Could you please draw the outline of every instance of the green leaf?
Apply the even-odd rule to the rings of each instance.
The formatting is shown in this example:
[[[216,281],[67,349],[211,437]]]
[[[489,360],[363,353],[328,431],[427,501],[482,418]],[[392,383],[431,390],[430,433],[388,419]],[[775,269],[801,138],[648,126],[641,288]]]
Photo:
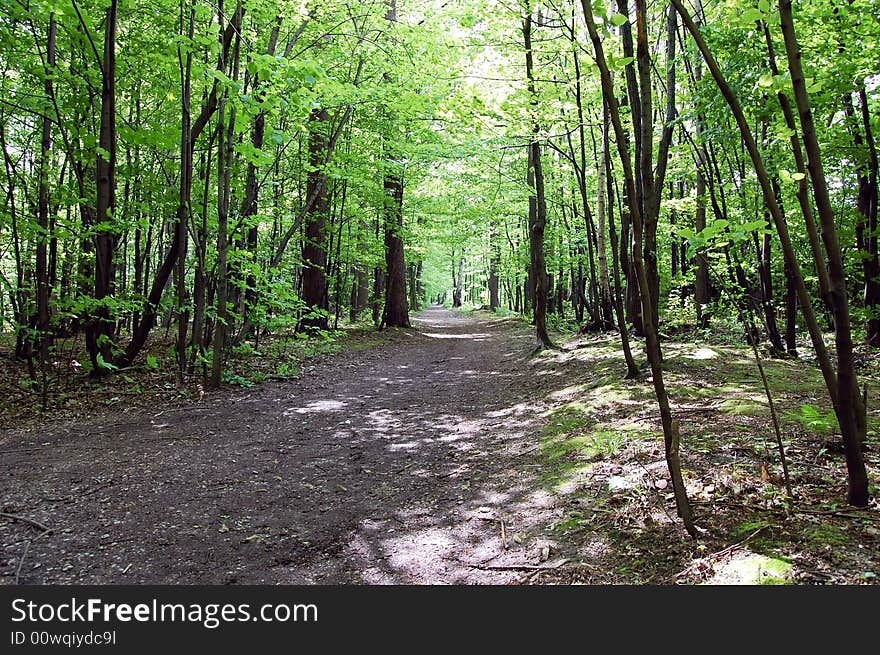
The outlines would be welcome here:
[[[763,19],[764,16],[762,12],[757,9],[748,9],[744,11],[740,18],[744,26],[748,26],[750,24]]]
[[[112,371],[114,370],[118,370],[119,367],[111,363],[105,361],[101,354],[97,352],[96,356],[96,360],[100,368]]]
[[[610,21],[614,26],[619,27],[628,22],[628,17],[618,13],[610,16]]]

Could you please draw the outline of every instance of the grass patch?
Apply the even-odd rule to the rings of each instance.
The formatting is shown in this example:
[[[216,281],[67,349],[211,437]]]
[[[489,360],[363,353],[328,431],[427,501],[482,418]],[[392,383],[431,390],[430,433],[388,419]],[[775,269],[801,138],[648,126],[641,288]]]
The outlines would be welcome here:
[[[759,418],[763,418],[769,416],[769,408],[765,405],[746,398],[725,398],[718,407],[718,411],[734,416],[743,416]]]
[[[837,547],[843,547],[849,545],[851,539],[850,535],[838,526],[830,524],[821,524],[810,527],[805,532],[806,539],[811,546],[822,548],[826,546]]]
[[[586,459],[591,459],[599,455],[609,456],[617,452],[623,444],[626,436],[623,431],[601,428],[588,430],[587,427],[592,421],[583,404],[575,401],[552,412],[548,423],[541,431],[542,455],[552,463],[576,454]]]

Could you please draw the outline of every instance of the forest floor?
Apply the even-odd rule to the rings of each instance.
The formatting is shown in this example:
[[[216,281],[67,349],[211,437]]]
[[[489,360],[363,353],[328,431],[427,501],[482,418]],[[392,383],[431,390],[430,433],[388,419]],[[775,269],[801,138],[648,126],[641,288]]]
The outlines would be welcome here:
[[[792,359],[764,361],[782,423],[796,497],[792,504],[785,499],[766,400],[749,351],[741,346],[670,341],[664,344],[673,409],[680,422],[685,475],[701,534],[693,541],[679,525],[667,480],[656,406],[649,380],[626,381],[616,335],[566,338],[561,349],[533,357],[533,330],[519,321],[480,313],[466,315],[432,307],[418,316],[413,330],[398,330],[316,361],[291,379],[185,397],[131,393],[132,407],[118,391],[104,408],[69,417],[59,410],[38,420],[23,414],[0,433],[0,583],[104,584],[519,583],[876,583],[880,570],[880,515],[876,499],[867,511],[845,507],[844,463],[824,407],[821,378],[810,362]],[[872,481],[880,477],[880,445],[873,429],[867,454]],[[874,361],[866,361],[859,374],[875,388],[880,379]]]

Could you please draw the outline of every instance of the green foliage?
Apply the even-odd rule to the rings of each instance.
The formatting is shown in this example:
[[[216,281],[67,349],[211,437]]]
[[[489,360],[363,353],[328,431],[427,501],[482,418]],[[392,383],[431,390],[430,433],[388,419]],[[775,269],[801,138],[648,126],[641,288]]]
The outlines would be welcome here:
[[[227,371],[224,371],[222,377],[222,381],[227,384],[244,388],[250,388],[256,385],[256,381],[238,374]]]
[[[822,434],[832,434],[837,428],[837,421],[836,416],[833,410],[824,412],[812,405],[806,404],[800,405],[800,413],[794,415],[801,423],[805,429]]]

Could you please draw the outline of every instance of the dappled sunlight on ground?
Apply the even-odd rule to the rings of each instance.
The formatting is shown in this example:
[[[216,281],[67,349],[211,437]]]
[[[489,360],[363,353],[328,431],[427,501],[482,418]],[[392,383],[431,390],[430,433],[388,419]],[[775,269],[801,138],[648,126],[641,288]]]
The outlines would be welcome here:
[[[338,412],[343,410],[348,406],[347,403],[337,400],[321,400],[308,403],[306,406],[289,408],[284,415],[297,414],[305,414],[327,412]]]
[[[424,336],[434,339],[459,339],[477,341],[483,341],[490,338],[492,336],[487,333],[472,333],[454,334],[432,333],[424,332]]]
[[[89,529],[33,547],[41,581],[261,583],[668,583],[737,580],[738,562],[753,556],[791,560],[791,533],[811,544],[830,539],[846,545],[865,536],[808,525],[786,532],[777,513],[783,500],[763,389],[744,348],[667,343],[665,368],[673,412],[680,425],[684,477],[703,536],[699,544],[686,536],[678,519],[668,478],[659,415],[649,375],[628,381],[616,336],[557,339],[564,349],[534,356],[533,328],[508,319],[469,317],[433,308],[414,322],[431,332],[406,331],[407,343],[372,355],[368,350],[344,368],[332,364],[300,382],[254,391],[223,403],[195,423],[185,410],[126,427],[126,438],[88,434],[89,446],[101,448],[102,459],[74,460],[66,453],[87,437],[58,436],[51,476],[29,465],[25,454],[16,460],[17,474],[29,476],[34,507],[47,507],[39,498],[58,496],[57,486],[75,480],[110,480],[118,489],[86,496],[78,504],[61,507]],[[795,412],[807,398],[821,397],[821,376],[801,362],[775,359],[764,364],[778,398],[787,448],[800,482],[834,486],[822,476],[839,475],[840,461],[819,453],[822,441],[806,439]],[[821,569],[824,559],[797,560],[782,580]],[[55,546],[86,555],[65,575]],[[144,471],[148,486],[128,476],[133,463]],[[114,549],[98,550],[94,535],[104,535]],[[133,529],[147,524],[151,533],[129,541]],[[119,577],[128,562],[137,562],[135,577]],[[766,515],[734,508],[744,505],[765,507]],[[851,566],[875,566],[866,553]],[[781,566],[762,559],[751,571]]]

